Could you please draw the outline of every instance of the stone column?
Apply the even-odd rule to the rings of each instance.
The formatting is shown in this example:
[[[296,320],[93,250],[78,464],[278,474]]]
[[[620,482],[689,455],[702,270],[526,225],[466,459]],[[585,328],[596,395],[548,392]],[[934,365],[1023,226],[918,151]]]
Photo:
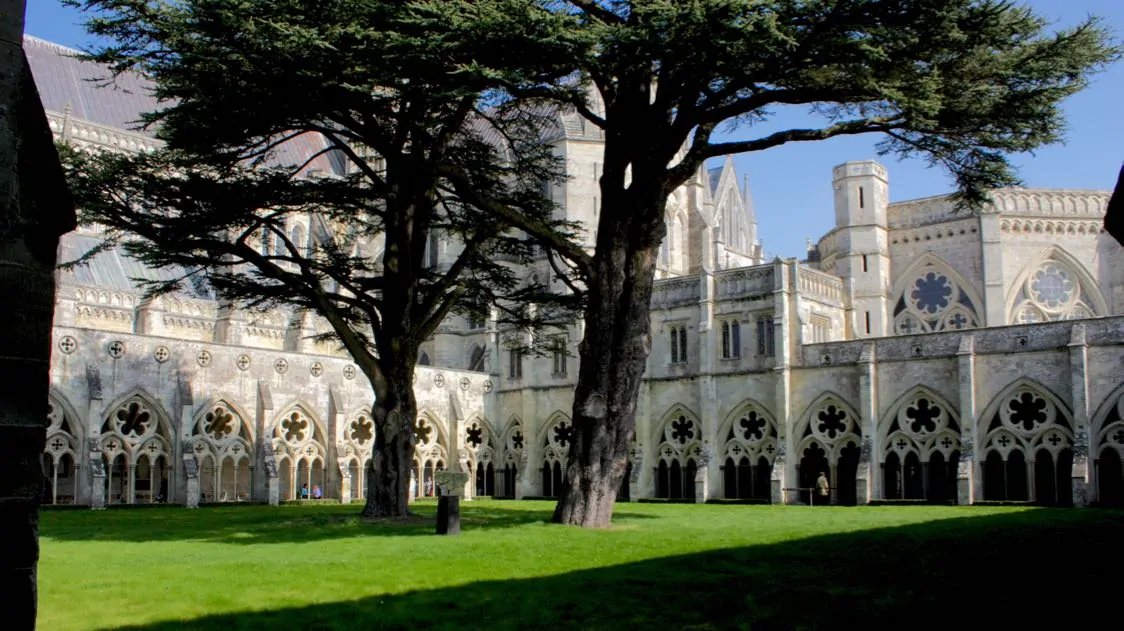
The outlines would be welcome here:
[[[979,215],[982,262],[981,266],[984,278],[984,309],[982,314],[985,326],[993,327],[1007,324],[1006,319],[1005,288],[1003,274],[1003,247],[1000,230],[1000,216],[998,212],[989,212]]]
[[[201,491],[198,468],[198,465],[191,450],[189,445],[185,445],[181,451],[184,476],[184,481],[185,499],[184,503],[187,508],[197,508],[200,502],[201,496]]]
[[[522,499],[525,495],[525,488],[528,483],[528,463],[529,461],[528,450],[525,446],[518,454],[517,467],[517,477],[515,485],[515,499]]]
[[[957,504],[962,505],[970,505],[982,498],[982,480],[978,473],[980,465],[975,454],[976,437],[978,432],[976,415],[974,335],[966,334],[961,337],[957,355],[958,361],[960,425],[961,431],[960,459],[957,470]]]
[[[104,509],[106,505],[106,491],[105,487],[106,479],[105,464],[99,443],[96,438],[88,438],[87,442],[89,481],[89,505],[91,509]]]
[[[878,436],[877,360],[874,343],[867,343],[862,348],[858,362],[860,371],[859,384],[860,414],[862,421],[862,433],[859,464],[856,479],[856,500],[858,504],[868,503],[874,499],[883,497],[880,478],[876,474],[880,451]]]
[[[352,494],[350,473],[349,462],[345,459],[337,459],[337,466],[340,473],[339,498],[341,504],[346,504],[350,503]],[[337,451],[341,451],[337,446]]]
[[[699,456],[699,465],[697,469],[694,482],[695,486],[695,503],[705,503],[709,497],[709,488],[710,466],[712,460],[710,446],[704,445],[701,450]]]
[[[1088,456],[1089,442],[1090,413],[1088,399],[1087,355],[1086,330],[1084,324],[1076,324],[1072,327],[1069,348],[1074,434],[1073,456],[1071,476],[1073,503],[1075,507],[1087,507],[1091,501],[1096,501],[1096,488],[1092,479]]]

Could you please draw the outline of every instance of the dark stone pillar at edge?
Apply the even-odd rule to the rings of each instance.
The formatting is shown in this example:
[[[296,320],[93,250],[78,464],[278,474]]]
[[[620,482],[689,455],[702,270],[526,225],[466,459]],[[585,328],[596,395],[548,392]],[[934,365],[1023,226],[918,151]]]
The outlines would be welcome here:
[[[436,534],[441,535],[455,535],[460,533],[460,515],[459,496],[453,495],[439,495],[437,518]]]

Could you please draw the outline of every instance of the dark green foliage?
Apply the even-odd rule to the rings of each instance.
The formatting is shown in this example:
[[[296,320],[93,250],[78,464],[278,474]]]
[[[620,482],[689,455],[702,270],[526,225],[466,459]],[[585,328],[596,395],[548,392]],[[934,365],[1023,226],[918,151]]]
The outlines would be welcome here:
[[[566,257],[580,252],[566,240],[571,227],[553,218],[553,205],[541,195],[542,183],[561,179],[561,164],[542,141],[551,113],[499,98],[504,91],[551,82],[570,71],[573,55],[560,26],[569,21],[525,0],[380,2],[372,0],[187,0],[171,3],[142,0],[87,0],[71,3],[99,13],[87,23],[90,32],[115,42],[87,55],[117,72],[136,71],[152,79],[163,107],[142,119],[167,145],[156,153],[130,156],[68,154],[69,171],[86,221],[107,226],[109,239],[149,266],[187,269],[179,279],[149,287],[153,294],[174,290],[191,276],[203,276],[224,300],[249,308],[283,305],[320,314],[332,329],[322,337],[337,339],[367,376],[376,394],[374,455],[367,515],[404,514],[414,439],[411,420],[416,412],[411,383],[419,348],[452,312],[484,317],[492,306],[502,306],[526,326],[555,321],[577,302],[554,298],[525,318],[518,304],[542,297],[546,288],[522,280],[519,267],[532,261],[534,244],[548,242]],[[290,232],[294,219],[308,220],[311,239],[295,243]],[[450,245],[440,261],[430,255],[438,237]],[[513,57],[509,51],[533,47],[539,54]]]

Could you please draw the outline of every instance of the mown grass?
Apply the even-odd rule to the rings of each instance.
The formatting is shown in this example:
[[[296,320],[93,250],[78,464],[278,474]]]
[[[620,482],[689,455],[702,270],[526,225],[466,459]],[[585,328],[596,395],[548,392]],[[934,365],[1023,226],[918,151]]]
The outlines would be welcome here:
[[[131,628],[166,631],[177,629],[499,629],[558,628],[761,629],[887,627],[928,628],[989,620],[1037,628],[1053,615],[1067,615],[1119,603],[1124,512],[986,507],[805,507],[618,504],[612,530],[590,531],[548,524],[552,503],[479,501],[465,504],[460,537],[434,537],[435,503],[415,504],[420,517],[404,522],[363,523],[355,506],[297,506],[47,512],[42,516],[40,630]]]

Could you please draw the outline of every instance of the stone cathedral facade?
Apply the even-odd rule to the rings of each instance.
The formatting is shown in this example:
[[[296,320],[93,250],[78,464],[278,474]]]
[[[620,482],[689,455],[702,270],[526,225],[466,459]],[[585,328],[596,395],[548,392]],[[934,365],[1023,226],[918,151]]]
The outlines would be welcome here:
[[[764,260],[750,195],[728,160],[701,172],[671,196],[651,315],[652,349],[640,395],[637,431],[621,499],[803,503],[821,472],[829,477],[832,503],[857,504],[883,500],[951,502],[1019,501],[1076,506],[1124,503],[1124,251],[1101,229],[1108,191],[998,189],[982,214],[958,212],[947,196],[890,203],[888,171],[875,161],[849,162],[833,170],[835,228],[799,257]],[[153,502],[184,503],[299,500],[305,487],[345,502],[361,499],[372,442],[371,389],[346,355],[309,339],[324,326],[306,314],[243,312],[215,298],[205,286],[147,301],[135,279],[158,277],[167,271],[146,269],[119,252],[106,252],[80,268],[58,274],[47,447],[43,457],[48,480],[45,502],[94,506]],[[466,496],[556,497],[567,455],[579,328],[553,333],[554,355],[526,356],[517,349],[525,341],[489,323],[452,318],[425,344],[417,369],[418,447],[411,489],[417,497],[436,493],[434,472],[455,467],[470,474]],[[28,36],[24,44],[56,139],[95,150],[146,151],[159,142],[130,124],[153,105],[140,78],[126,76],[119,91],[90,83],[105,71],[69,57],[73,51]],[[566,160],[571,180],[548,191],[568,217],[596,225],[601,137],[577,115],[560,113],[551,143]],[[59,259],[68,260],[99,241],[96,231],[83,228],[64,237]],[[293,241],[313,244],[321,227],[311,220],[288,226]],[[306,168],[330,175],[345,167],[323,155]],[[434,238],[429,256],[439,262],[457,246]],[[550,274],[546,261],[527,274]]]

